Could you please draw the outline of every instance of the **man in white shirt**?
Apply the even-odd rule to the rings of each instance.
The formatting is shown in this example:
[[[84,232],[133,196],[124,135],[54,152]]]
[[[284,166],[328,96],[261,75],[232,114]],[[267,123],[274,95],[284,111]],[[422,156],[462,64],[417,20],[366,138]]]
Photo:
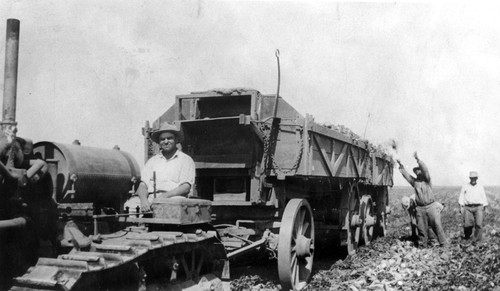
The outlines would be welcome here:
[[[151,210],[151,204],[154,197],[153,193],[156,185],[157,197],[169,198],[174,197],[186,197],[191,193],[195,178],[195,165],[193,159],[178,149],[177,145],[180,141],[181,136],[179,131],[175,125],[165,124],[151,134],[151,140],[159,144],[160,152],[148,160],[141,172],[141,181],[135,196],[125,203],[125,207],[129,207],[129,211],[135,211],[136,206],[140,206],[141,211],[146,212]]]
[[[460,211],[463,216],[464,222],[463,226],[464,230],[465,239],[469,239],[472,234],[472,230],[475,229],[474,234],[474,241],[481,241],[482,239],[483,215],[484,211],[488,205],[487,198],[485,192],[484,187],[477,182],[478,178],[478,173],[475,171],[471,171],[469,175],[470,182],[463,186],[460,193],[459,198]]]

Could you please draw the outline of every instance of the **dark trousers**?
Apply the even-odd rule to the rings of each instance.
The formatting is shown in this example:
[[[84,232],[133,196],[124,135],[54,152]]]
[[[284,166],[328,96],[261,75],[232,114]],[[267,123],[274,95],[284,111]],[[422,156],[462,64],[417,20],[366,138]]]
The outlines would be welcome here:
[[[437,203],[434,202],[426,206],[416,206],[417,214],[417,225],[419,240],[419,246],[426,247],[429,239],[428,235],[430,227],[436,235],[439,243],[442,246],[447,244],[446,236],[445,236],[441,221],[440,209]]]
[[[482,240],[483,215],[484,206],[480,205],[478,206],[465,206],[463,215],[464,223],[464,234],[466,239],[469,239],[472,234],[474,228],[474,239],[478,241]]]
[[[411,225],[411,238],[414,242],[419,240],[418,232],[417,219],[416,208],[414,208],[409,210]],[[432,244],[433,243],[437,243],[438,241],[436,234],[434,232],[431,227],[428,227],[428,242]]]

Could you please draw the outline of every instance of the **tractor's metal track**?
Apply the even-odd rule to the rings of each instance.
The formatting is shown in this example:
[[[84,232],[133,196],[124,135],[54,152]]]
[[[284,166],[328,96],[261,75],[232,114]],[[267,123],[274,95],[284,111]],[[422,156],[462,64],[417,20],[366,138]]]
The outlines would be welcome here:
[[[108,236],[99,243],[92,243],[87,250],[78,250],[74,248],[69,254],[61,255],[57,258],[42,258],[22,276],[14,278],[14,286],[10,289],[14,291],[29,290],[113,290],[115,286],[136,285],[141,284],[141,276],[145,279],[144,272],[170,274],[172,280],[194,280],[201,274],[203,265],[210,264],[214,267],[221,260],[226,259],[224,249],[214,232],[197,231],[196,233],[189,233],[165,231],[147,232],[121,231]],[[182,278],[177,277],[177,270]],[[188,256],[187,261],[184,255]],[[150,274],[147,274],[149,280]],[[196,251],[198,255],[194,255]]]

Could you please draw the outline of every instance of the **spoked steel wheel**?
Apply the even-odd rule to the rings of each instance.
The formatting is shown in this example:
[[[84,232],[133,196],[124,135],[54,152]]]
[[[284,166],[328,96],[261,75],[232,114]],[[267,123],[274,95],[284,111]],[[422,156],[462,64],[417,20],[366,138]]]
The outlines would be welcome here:
[[[360,212],[362,216],[362,234],[365,245],[369,245],[374,237],[374,230],[377,219],[374,209],[371,197],[372,196],[366,195],[362,197],[361,202]]]
[[[376,226],[377,226],[376,236],[379,237],[385,237],[387,234],[387,225],[386,227],[387,221],[387,214],[385,213],[380,213],[377,217],[377,222]]]
[[[279,234],[278,253],[278,267],[279,277],[284,290],[300,290],[306,286],[311,276],[313,266],[314,246],[314,222],[310,205],[305,199],[293,199],[288,202],[283,215]]]
[[[205,253],[201,250],[196,250],[196,249],[191,251],[191,252],[188,256],[184,255],[181,256],[181,261],[184,272],[187,280],[192,280],[197,281],[200,277],[201,270],[205,262]]]
[[[361,238],[361,231],[362,219],[360,214],[359,191],[357,184],[352,184],[349,189],[348,204],[348,210],[345,217],[343,229],[347,230],[347,242],[346,240],[347,253],[350,255],[354,254],[358,248]]]
[[[360,207],[359,190],[356,184],[353,184],[350,189],[349,194],[349,199],[348,210],[345,220],[345,228],[343,228],[347,230],[347,240],[346,244],[347,248],[347,252],[351,255],[355,253],[357,249],[360,242],[361,237],[361,233],[362,219],[360,213]]]

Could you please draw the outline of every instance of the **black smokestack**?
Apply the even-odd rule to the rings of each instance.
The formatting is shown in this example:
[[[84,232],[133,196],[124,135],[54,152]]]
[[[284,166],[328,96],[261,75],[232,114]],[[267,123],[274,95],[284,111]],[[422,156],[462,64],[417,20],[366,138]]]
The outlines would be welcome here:
[[[16,124],[16,114],[17,82],[18,60],[19,39],[20,25],[20,21],[16,19],[7,19],[6,43],[5,58],[4,81],[4,90],[3,107],[1,124]]]

